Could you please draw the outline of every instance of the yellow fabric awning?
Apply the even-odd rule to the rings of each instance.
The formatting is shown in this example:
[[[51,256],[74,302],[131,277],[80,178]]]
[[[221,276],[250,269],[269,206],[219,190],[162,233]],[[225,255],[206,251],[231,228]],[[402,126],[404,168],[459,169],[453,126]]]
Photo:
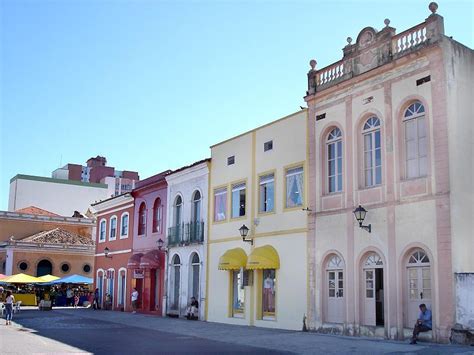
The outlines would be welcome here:
[[[42,282],[49,282],[54,281],[60,279],[59,277],[48,274],[49,275],[43,275],[45,276],[38,277],[41,281]]]
[[[255,248],[249,256],[248,259],[246,268],[250,270],[257,269],[279,269],[280,265],[280,261],[278,253],[275,248],[269,245],[266,245],[261,247]]]
[[[237,270],[241,268],[246,266],[247,262],[247,255],[242,248],[235,248],[226,251],[219,259],[219,264],[218,269],[223,270]]]
[[[38,283],[42,282],[42,280],[38,278],[28,275],[22,273],[18,273],[20,274],[13,275],[1,280],[4,283],[10,283],[14,284],[15,283]]]

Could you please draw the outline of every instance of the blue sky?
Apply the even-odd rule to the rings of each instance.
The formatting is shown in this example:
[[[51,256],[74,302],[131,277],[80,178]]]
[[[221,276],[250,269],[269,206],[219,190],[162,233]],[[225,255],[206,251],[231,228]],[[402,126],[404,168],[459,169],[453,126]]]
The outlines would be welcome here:
[[[315,57],[320,68],[340,59],[348,35],[355,39],[362,28],[370,25],[380,30],[386,17],[399,32],[423,21],[429,14],[427,0],[372,1],[160,1],[64,0],[48,1],[0,0],[1,69],[0,74],[0,210],[7,210],[9,179],[18,173],[47,176],[62,163],[84,163],[90,156],[105,155],[110,165],[119,169],[137,170],[143,178],[166,169],[173,169],[210,156],[209,146],[298,110],[303,104],[309,60]],[[470,47],[474,47],[474,2],[470,0],[440,0],[438,13],[444,17],[446,34]]]

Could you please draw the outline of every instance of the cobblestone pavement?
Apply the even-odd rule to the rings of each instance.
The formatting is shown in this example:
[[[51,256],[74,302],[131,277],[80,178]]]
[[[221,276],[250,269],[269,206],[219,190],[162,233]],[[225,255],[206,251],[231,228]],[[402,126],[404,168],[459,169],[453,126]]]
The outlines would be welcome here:
[[[423,343],[416,345],[410,345],[405,342],[325,335],[292,331],[269,329],[176,319],[129,313],[105,311],[95,311],[87,309],[68,309],[49,312],[29,311],[21,312],[14,320],[16,326],[6,327],[1,323],[0,335],[5,341],[0,339],[0,353],[33,353],[28,349],[34,349],[34,343],[38,346],[34,352],[88,352],[97,354],[192,353],[229,353],[280,354],[287,353],[312,354],[474,354],[474,347],[469,347]]]

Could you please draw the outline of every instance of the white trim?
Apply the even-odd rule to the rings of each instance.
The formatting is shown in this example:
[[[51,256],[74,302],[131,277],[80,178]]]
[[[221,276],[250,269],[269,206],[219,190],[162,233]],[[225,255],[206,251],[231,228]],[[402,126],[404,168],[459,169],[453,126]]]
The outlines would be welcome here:
[[[117,239],[118,219],[116,215],[114,215],[110,217],[109,222],[109,241],[115,241]],[[112,225],[112,220],[115,219],[115,237],[113,238],[111,237]]]
[[[98,229],[99,234],[98,239],[98,243],[102,243],[106,242],[107,238],[107,220],[104,218],[100,220],[99,225],[99,231]],[[105,228],[104,235],[104,239],[101,239],[101,228],[102,222],[105,222]]]
[[[102,268],[98,268],[96,272],[96,280],[95,285],[98,290],[99,288],[99,300],[100,306],[102,309],[103,303],[104,289],[105,285],[104,280],[105,272]],[[102,287],[99,287],[98,283],[99,277],[99,272],[103,273],[102,274]],[[94,292],[95,294],[95,289]]]
[[[121,272],[124,271],[125,273],[124,284],[125,282],[124,288],[123,301],[123,305],[124,309],[126,308],[127,298],[127,269],[123,267],[122,267],[118,269],[117,276],[117,300],[116,304],[117,308],[120,304],[119,303],[119,291],[120,293],[122,287],[121,282]]]
[[[134,207],[134,205],[133,203],[122,207],[121,207],[108,211],[100,213],[97,214],[97,217],[102,217],[100,216],[106,215],[112,213],[119,212],[119,211],[133,207]]]
[[[132,249],[125,249],[127,250],[111,251],[108,254],[108,255],[112,255],[128,253],[132,252]],[[101,256],[105,256],[105,253],[97,253],[99,254],[94,254],[95,257]]]
[[[121,214],[120,225],[120,230],[119,239],[127,239],[129,234],[130,226],[130,216],[129,212],[124,212]],[[123,218],[126,214],[128,216],[127,227],[127,233],[126,235],[122,235],[122,228]]]

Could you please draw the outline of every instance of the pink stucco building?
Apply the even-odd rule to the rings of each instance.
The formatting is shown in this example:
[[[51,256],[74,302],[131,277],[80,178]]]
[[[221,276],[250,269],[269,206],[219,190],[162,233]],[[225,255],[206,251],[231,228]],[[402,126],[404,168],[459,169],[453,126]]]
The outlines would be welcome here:
[[[355,40],[348,38],[340,61],[320,69],[313,59],[308,76],[308,90],[305,99],[308,105],[309,161],[308,263],[310,294],[308,322],[312,329],[354,335],[370,335],[399,339],[409,336],[418,315],[418,305],[425,302],[433,313],[433,331],[424,335],[438,341],[447,341],[456,322],[473,329],[474,310],[465,294],[474,292],[474,282],[459,284],[459,275],[466,273],[472,279],[474,270],[473,153],[473,89],[474,55],[472,50],[445,35],[443,17],[437,14],[437,4],[430,3],[431,14],[422,22],[398,34],[387,19],[381,31],[368,26],[362,29]],[[367,210],[364,225],[371,224],[371,232],[361,228],[354,217],[353,210],[360,204]]]

